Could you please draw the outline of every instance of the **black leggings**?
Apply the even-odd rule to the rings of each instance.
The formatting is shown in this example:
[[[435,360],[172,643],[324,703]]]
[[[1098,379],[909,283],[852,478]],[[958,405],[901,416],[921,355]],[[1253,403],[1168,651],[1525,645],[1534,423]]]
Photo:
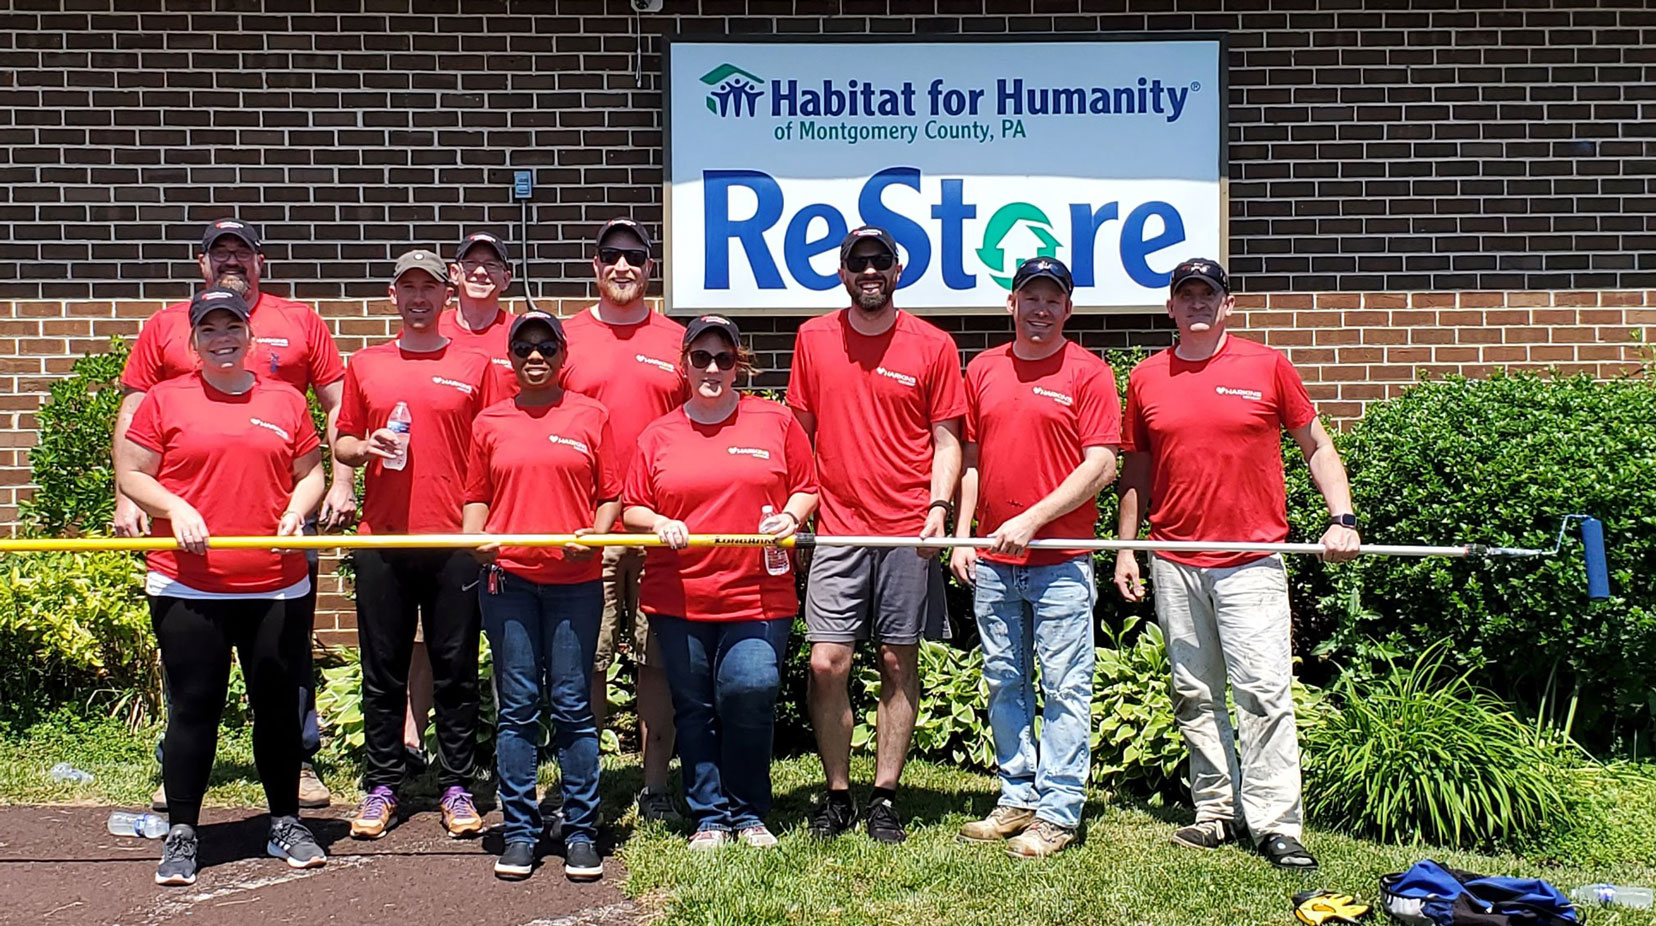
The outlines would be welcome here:
[[[163,753],[163,771],[170,823],[196,825],[211,772],[231,666],[231,650],[234,646],[243,668],[249,704],[254,716],[253,746],[255,763],[272,816],[297,815],[297,787],[301,760],[299,703],[303,672],[309,665],[310,623],[295,602],[267,599],[198,600],[154,595],[150,599],[151,617],[170,691],[170,712]]]
[[[437,781],[442,788],[469,785],[474,769],[479,706],[478,660],[481,625],[476,585],[481,567],[466,550],[358,550],[354,553],[357,618],[362,675],[366,760],[363,789],[400,786],[407,770],[403,736],[409,666],[418,618],[433,672],[433,708],[441,761]]]

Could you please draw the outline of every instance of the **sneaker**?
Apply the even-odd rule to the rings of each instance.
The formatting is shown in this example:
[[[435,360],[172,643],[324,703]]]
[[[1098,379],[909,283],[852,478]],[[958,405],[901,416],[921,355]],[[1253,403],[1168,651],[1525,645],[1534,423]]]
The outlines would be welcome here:
[[[778,844],[778,838],[763,824],[752,825],[738,831],[737,838],[745,845],[758,848],[775,848]]]
[[[697,830],[689,839],[688,846],[691,851],[710,851],[718,849],[726,845],[730,840],[730,835],[728,831],[720,829]]]
[[[999,842],[1020,833],[1035,822],[1035,813],[1032,809],[998,804],[985,819],[968,822],[960,827],[957,838],[965,842]]]
[[[273,817],[267,851],[272,857],[284,860],[290,868],[301,869],[317,868],[326,864],[326,856],[310,831],[294,816]]]
[[[1224,821],[1212,820],[1197,822],[1179,829],[1171,836],[1171,842],[1176,845],[1198,849],[1215,849],[1236,839],[1236,834],[1231,826]]]
[[[301,768],[298,787],[298,807],[305,809],[318,809],[328,807],[331,803],[331,790],[320,780],[310,763],[305,763]]]
[[[535,858],[535,846],[533,842],[517,841],[507,843],[503,851],[494,863],[493,870],[496,877],[505,880],[523,880],[528,878],[533,870]]]
[[[603,866],[601,857],[594,843],[589,840],[581,839],[567,845],[564,864],[564,873],[570,881],[596,881],[603,876]]]
[[[483,829],[483,822],[470,793],[463,787],[457,785],[447,788],[441,799],[441,811],[442,825],[451,838],[460,838],[480,834]]]
[[[1271,833],[1264,836],[1259,843],[1258,850],[1275,868],[1304,871],[1315,871],[1318,867],[1318,863],[1314,856],[1294,837]]]
[[[677,809],[669,792],[665,790],[656,790],[646,787],[639,792],[636,799],[639,820],[643,820],[670,823],[680,822],[683,818]]]
[[[359,839],[378,839],[397,823],[398,800],[395,794],[388,786],[377,786],[369,791],[358,808],[351,821],[350,836]]]
[[[539,803],[539,810],[543,823],[543,828],[548,840],[554,842],[561,841],[565,819],[561,789],[558,785],[553,785],[545,793]]]
[[[1007,840],[1006,854],[1015,859],[1045,858],[1057,854],[1075,841],[1076,829],[1061,826],[1046,820],[1038,819],[1019,835]]]
[[[904,843],[907,837],[906,831],[890,799],[880,798],[870,802],[864,812],[867,834],[875,841],[888,844]]]
[[[158,785],[152,794],[150,804],[153,811],[157,813],[166,813],[168,808],[167,798],[164,781]]]
[[[854,803],[839,804],[832,800],[825,794],[820,798],[818,806],[812,814],[808,826],[808,831],[811,836],[818,839],[830,839],[835,838],[855,825],[857,818],[857,813]]]
[[[155,875],[155,883],[164,886],[181,886],[193,884],[196,880],[197,868],[197,837],[193,826],[179,824],[170,827],[163,844],[163,854]]]

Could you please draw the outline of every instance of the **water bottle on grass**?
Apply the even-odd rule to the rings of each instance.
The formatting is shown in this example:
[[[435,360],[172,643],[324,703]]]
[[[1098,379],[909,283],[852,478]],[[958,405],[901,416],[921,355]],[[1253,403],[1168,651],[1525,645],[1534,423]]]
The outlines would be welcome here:
[[[166,835],[169,829],[169,823],[167,819],[152,813],[134,813],[123,811],[115,811],[110,815],[107,825],[108,831],[113,835],[154,839],[160,838]]]
[[[64,781],[76,783],[90,783],[95,779],[92,774],[75,767],[67,762],[59,762],[50,769],[48,773],[51,778],[56,781]]]
[[[1650,887],[1619,885],[1598,883],[1581,886],[1570,892],[1571,898],[1578,903],[1608,905],[1644,909],[1651,908],[1656,901],[1656,893]]]

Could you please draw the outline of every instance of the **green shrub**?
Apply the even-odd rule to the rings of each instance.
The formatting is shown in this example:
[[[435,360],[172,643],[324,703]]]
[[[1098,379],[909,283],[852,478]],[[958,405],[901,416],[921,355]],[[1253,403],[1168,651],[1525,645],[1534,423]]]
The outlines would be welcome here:
[[[1548,379],[1537,374],[1497,374],[1482,382],[1455,377],[1414,386],[1399,398],[1373,405],[1339,442],[1353,481],[1355,502],[1369,542],[1551,547],[1564,514],[1585,513],[1604,521],[1612,594],[1608,602],[1588,603],[1580,541],[1572,534],[1557,557],[1486,560],[1366,557],[1336,569],[1302,568],[1295,574],[1298,615],[1315,611],[1331,636],[1322,649],[1333,655],[1383,661],[1386,655],[1416,656],[1440,638],[1453,642],[1446,659],[1526,709],[1562,718],[1571,708],[1549,703],[1552,695],[1574,702],[1574,733],[1592,747],[1628,748],[1635,735],[1647,744],[1656,697],[1650,680],[1656,654],[1656,514],[1648,493],[1656,481],[1656,385],[1640,378],[1598,383],[1587,377]],[[1290,476],[1295,523],[1320,523],[1323,508],[1306,478]]]
[[[1448,644],[1430,646],[1410,667],[1361,683],[1346,675],[1336,687],[1342,704],[1306,731],[1303,754],[1306,806],[1312,817],[1327,825],[1389,841],[1421,840],[1447,846],[1483,846],[1550,830],[1569,817],[1562,772],[1571,763],[1567,746],[1519,720],[1506,703],[1447,666]]]
[[[38,443],[30,452],[31,479],[39,489],[20,506],[25,526],[33,533],[56,534],[102,532],[112,520],[114,476],[110,450],[114,424],[123,395],[119,380],[129,350],[124,341],[114,338],[108,353],[86,355],[75,362],[70,375],[52,383],[47,400],[38,413],[39,429]]]
[[[912,741],[913,754],[972,768],[993,769],[994,749],[987,717],[988,687],[983,675],[983,656],[981,647],[963,651],[945,643],[924,640],[919,646],[918,660],[921,696]],[[874,753],[877,711],[875,705],[880,685],[878,667],[870,660],[857,670],[855,684],[863,700],[869,703],[852,734],[853,749]],[[872,652],[875,647],[859,647]]]
[[[1187,751],[1171,704],[1171,669],[1161,628],[1148,622],[1129,644],[1140,621],[1129,617],[1120,629],[1111,633],[1111,646],[1096,649],[1092,706],[1092,781],[1100,786],[1134,788],[1148,792],[1163,792],[1183,782]]]

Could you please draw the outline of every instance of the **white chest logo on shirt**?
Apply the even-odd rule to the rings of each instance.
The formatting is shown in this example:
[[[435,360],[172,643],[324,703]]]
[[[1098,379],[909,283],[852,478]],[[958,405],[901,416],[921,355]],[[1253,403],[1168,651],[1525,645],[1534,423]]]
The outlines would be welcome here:
[[[883,366],[878,366],[875,371],[880,375],[890,378],[899,382],[908,387],[915,387],[917,384],[917,378],[911,375],[888,369]]]
[[[1263,398],[1263,393],[1257,390],[1245,389],[1222,386],[1216,386],[1215,389],[1216,394],[1223,395],[1235,396],[1255,401],[1261,401]]]
[[[1066,406],[1072,406],[1074,401],[1071,396],[1051,390],[1045,389],[1039,386],[1032,386],[1032,392],[1036,395],[1051,399],[1060,404]]]
[[[727,452],[732,455],[745,455],[768,461],[772,456],[768,450],[757,448],[735,447],[728,447]]]
[[[556,434],[550,434],[547,439],[552,443],[570,447],[585,455],[590,455],[589,447],[584,442],[570,438],[566,438]]]
[[[490,359],[492,363],[505,367],[510,368],[511,364],[509,359],[496,357]]]
[[[281,436],[284,440],[292,440],[289,432],[279,426],[263,420],[257,417],[251,417],[249,420],[251,424],[267,429],[276,433]]]
[[[654,358],[640,353],[635,355],[635,362],[654,366],[669,372],[677,372],[676,368],[672,363]]]
[[[268,346],[285,348],[289,346],[289,339],[285,338],[265,337],[257,337],[253,340],[259,344]]]
[[[438,376],[433,376],[431,381],[435,384],[447,386],[458,390],[468,395],[472,395],[476,388],[470,384]]]

